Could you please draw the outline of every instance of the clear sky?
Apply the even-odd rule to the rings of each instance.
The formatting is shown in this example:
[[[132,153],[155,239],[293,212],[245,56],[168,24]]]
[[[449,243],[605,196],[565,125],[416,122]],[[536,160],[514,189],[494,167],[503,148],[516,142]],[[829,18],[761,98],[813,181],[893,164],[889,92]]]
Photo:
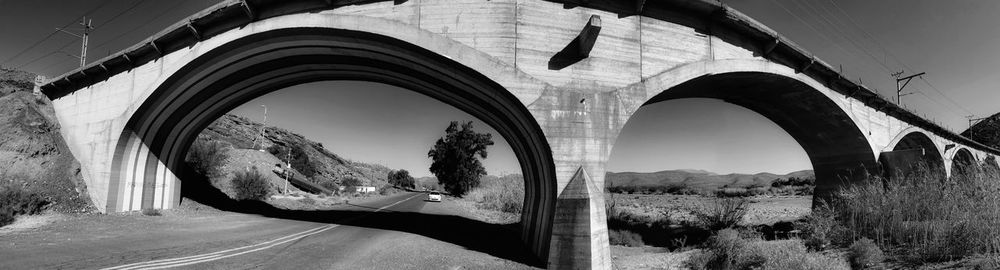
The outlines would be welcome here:
[[[888,97],[895,95],[895,84],[889,73],[902,70],[907,74],[927,72],[924,78],[934,86],[916,79],[904,92],[917,92],[902,99],[906,107],[958,133],[967,127],[966,115],[988,116],[1000,110],[1000,70],[1000,19],[1000,1],[980,0],[943,1],[935,0],[724,0],[726,4],[767,25],[834,67],[843,66],[844,73]],[[247,104],[237,112],[249,115],[259,114],[259,103],[267,103],[272,109],[271,119],[282,119],[281,114],[297,111],[281,125],[321,142],[342,156],[361,161],[386,163],[391,167],[420,168],[430,144],[450,120],[471,118],[455,109],[395,88],[378,85],[351,83],[316,83],[282,91]],[[810,168],[801,148],[771,122],[742,108],[710,100],[679,100],[644,107],[623,131],[613,152],[609,167],[613,171],[649,171],[680,168],[705,169],[722,173],[767,171],[779,173]],[[217,2],[201,0],[153,1],[149,0],[0,0],[0,61],[0,65],[52,76],[74,69],[78,61],[66,54],[79,54],[77,39],[67,34],[53,32],[54,28],[70,24],[84,14],[94,18],[95,29],[91,37],[90,59],[94,60],[137,43],[154,33]],[[487,162],[490,172],[517,171],[508,149],[499,140]],[[398,111],[389,106],[362,106],[402,100],[399,96],[428,106],[416,108],[401,104]],[[380,108],[378,115],[348,119],[352,110],[359,111]],[[441,116],[433,119],[397,120],[425,116]],[[411,169],[415,175],[427,175],[426,170]],[[426,121],[426,126],[411,126],[407,123]],[[392,144],[385,144],[389,134],[396,134]],[[684,151],[698,145],[701,151]],[[406,149],[406,155],[395,154],[401,149]],[[714,150],[728,144],[727,150]],[[325,104],[315,104],[319,100],[328,100]],[[743,142],[747,138],[754,138],[752,143]],[[317,114],[324,118],[304,117]]]

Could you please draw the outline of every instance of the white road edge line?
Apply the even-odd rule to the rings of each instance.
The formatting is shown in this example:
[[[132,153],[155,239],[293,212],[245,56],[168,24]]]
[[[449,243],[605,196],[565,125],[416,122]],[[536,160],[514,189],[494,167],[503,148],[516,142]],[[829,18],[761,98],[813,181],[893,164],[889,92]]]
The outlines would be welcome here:
[[[288,235],[260,243],[215,252],[197,255],[167,259],[163,259],[129,264],[111,267],[102,269],[103,270],[125,269],[134,266],[145,264],[151,264],[165,262],[169,262],[181,260],[194,259],[197,257],[206,257],[219,254],[258,246],[265,245],[288,238],[318,230],[331,225],[324,225],[304,231]]]
[[[293,241],[326,231],[340,226],[331,224],[318,227],[312,229],[256,244],[204,254],[175,258],[134,263],[106,268],[101,270],[120,270],[143,269],[158,269],[183,266],[222,259],[262,250]],[[371,213],[378,212],[406,201],[407,201],[422,194],[417,194],[377,209]],[[226,255],[221,255],[224,253],[245,249],[257,247],[264,245],[268,246]]]

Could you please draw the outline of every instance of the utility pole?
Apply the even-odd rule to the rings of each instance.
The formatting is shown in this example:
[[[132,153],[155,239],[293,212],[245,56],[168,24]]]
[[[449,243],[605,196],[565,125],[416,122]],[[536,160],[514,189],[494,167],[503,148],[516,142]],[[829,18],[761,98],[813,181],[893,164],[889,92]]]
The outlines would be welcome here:
[[[973,138],[974,132],[971,128],[975,123],[982,120],[987,119],[987,117],[976,118],[974,115],[969,115],[965,117],[968,119],[968,123],[969,127],[968,129],[970,133],[969,135],[970,139],[972,136]]]
[[[253,139],[253,144],[251,149],[256,150],[263,152],[264,150],[263,145],[263,141],[266,128],[267,110],[266,105],[261,105],[264,109],[264,118],[260,133],[255,135]],[[249,171],[252,166],[252,160],[248,159],[247,171]],[[257,149],[258,142],[261,146],[261,149]]]
[[[290,161],[291,147],[288,147],[288,150],[286,156],[285,180],[284,190],[284,194],[288,195],[288,191],[289,177],[292,172],[291,170]]]
[[[907,95],[914,94],[914,92],[907,93],[901,94],[902,91],[908,84],[913,78],[922,76],[926,73],[924,72],[904,77],[900,77],[905,71],[901,71],[896,73],[892,73],[892,76],[896,78],[896,86],[897,92],[896,90],[897,96],[896,101],[898,106],[900,103],[900,98]],[[900,84],[902,81],[902,85]]]
[[[70,54],[72,56],[79,58],[80,62],[80,67],[84,67],[86,64],[89,36],[90,30],[93,30],[92,23],[92,19],[88,20],[85,16],[80,23],[83,33],[79,34],[74,33],[62,28],[56,28],[57,30],[65,33],[82,39],[81,48],[81,52],[79,56]]]

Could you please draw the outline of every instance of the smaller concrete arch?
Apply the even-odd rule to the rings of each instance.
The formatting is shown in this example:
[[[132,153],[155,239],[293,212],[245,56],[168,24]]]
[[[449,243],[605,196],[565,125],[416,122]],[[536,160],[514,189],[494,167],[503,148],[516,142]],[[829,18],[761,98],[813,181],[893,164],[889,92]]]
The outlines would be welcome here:
[[[996,174],[1000,173],[1000,163],[994,155],[989,155],[984,158],[981,164],[985,172],[988,175],[996,176]]]
[[[921,130],[913,128],[910,128],[900,133],[879,155],[878,161],[881,167],[884,176],[891,179],[898,179],[913,171],[919,165],[925,165],[935,173],[946,175],[947,173],[942,151],[936,145],[928,134]]]
[[[963,178],[979,170],[975,166],[979,165],[973,153],[967,147],[960,147],[955,151],[951,158],[950,175],[951,178]]]

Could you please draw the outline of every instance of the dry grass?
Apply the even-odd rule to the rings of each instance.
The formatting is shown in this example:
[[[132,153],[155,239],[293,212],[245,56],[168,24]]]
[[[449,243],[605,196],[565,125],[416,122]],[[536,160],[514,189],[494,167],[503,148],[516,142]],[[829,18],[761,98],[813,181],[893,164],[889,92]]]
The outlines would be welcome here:
[[[507,176],[495,178],[491,177],[485,177],[481,179],[480,186],[470,192],[465,197],[477,203],[476,207],[481,209],[500,212],[512,215],[520,216],[523,207],[524,195],[524,184],[523,179],[518,175],[509,175]]]
[[[867,237],[891,253],[899,260],[913,266],[930,262],[955,260],[975,255],[994,255],[1000,253],[1000,211],[1000,182],[996,171],[986,170],[975,167],[966,169],[972,173],[950,179],[925,166],[920,166],[911,173],[896,181],[874,177],[865,182],[847,187],[841,190],[830,203],[838,221],[846,229],[852,239]]]

